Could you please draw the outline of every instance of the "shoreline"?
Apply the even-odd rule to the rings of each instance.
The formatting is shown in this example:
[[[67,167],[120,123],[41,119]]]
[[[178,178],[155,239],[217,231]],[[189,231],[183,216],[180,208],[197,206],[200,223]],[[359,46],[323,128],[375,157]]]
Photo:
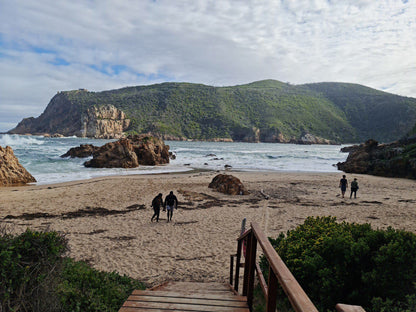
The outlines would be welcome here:
[[[346,174],[349,182],[356,176],[360,187],[356,199],[349,199],[349,189],[346,194],[348,198],[341,199],[338,184],[343,172],[332,173],[302,172],[263,172],[195,170],[185,172],[111,176],[51,184],[0,188],[0,225],[17,234],[29,228],[36,230],[55,230],[67,236],[70,249],[68,256],[77,260],[87,261],[95,268],[107,271],[115,271],[138,279],[151,286],[170,280],[177,281],[205,281],[226,282],[229,274],[229,256],[235,252],[242,219],[246,217],[248,226],[252,221],[258,223],[267,236],[274,237],[303,223],[308,216],[334,216],[340,222],[370,223],[373,228],[388,228],[403,229],[416,233],[416,181],[397,178],[388,178],[354,174]],[[153,197],[162,192],[164,198],[172,189],[177,196],[180,204],[173,216],[173,222],[167,224],[165,213],[161,212],[159,223],[149,221],[154,212],[150,206]],[[230,174],[239,178],[249,191],[249,195],[226,195],[207,188],[213,177],[220,173]],[[269,195],[268,201],[261,193]]]

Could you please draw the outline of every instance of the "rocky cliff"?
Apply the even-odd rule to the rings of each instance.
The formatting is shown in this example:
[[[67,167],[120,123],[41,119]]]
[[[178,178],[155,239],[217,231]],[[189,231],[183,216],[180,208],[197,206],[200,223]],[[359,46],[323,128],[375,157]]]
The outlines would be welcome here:
[[[91,108],[87,109],[86,113],[81,115],[81,122],[82,126],[81,133],[80,137],[88,137],[105,139],[120,138],[124,136],[123,132],[127,129],[130,124],[130,120],[126,118],[125,114],[120,110],[116,108],[112,105],[106,105],[99,107],[95,106]]]
[[[36,180],[19,162],[10,146],[4,148],[0,146],[0,186],[7,186],[23,184],[34,182],[36,182]]]
[[[89,93],[85,90],[79,90],[68,92],[60,92],[54,96],[43,113],[37,118],[32,117],[23,119],[16,127],[8,132],[11,134],[38,134],[43,135],[47,134],[51,135],[60,134],[66,136],[71,136],[101,138],[109,139],[114,138],[120,138],[124,136],[123,132],[127,129],[130,123],[123,111],[110,104],[100,105],[95,105],[90,107],[82,102],[77,104],[72,101],[72,97],[77,96],[83,96],[84,93]]]

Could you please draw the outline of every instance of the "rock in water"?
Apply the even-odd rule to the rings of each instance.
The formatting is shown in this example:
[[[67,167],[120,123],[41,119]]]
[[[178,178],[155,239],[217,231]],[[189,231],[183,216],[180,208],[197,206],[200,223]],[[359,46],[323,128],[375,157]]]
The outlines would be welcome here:
[[[208,187],[214,189],[219,192],[231,195],[246,195],[250,193],[245,189],[245,188],[241,181],[237,178],[231,175],[222,174],[218,174],[220,175],[215,176],[212,181],[209,185]]]
[[[164,144],[163,140],[157,137],[152,136],[144,134],[139,135],[129,136],[128,135],[128,139],[131,140],[134,150],[138,158],[139,165],[157,165],[170,163],[169,162],[170,157],[169,152],[169,146]]]
[[[65,158],[65,157],[76,158],[84,158],[94,155],[92,154],[100,148],[90,144],[82,144],[78,147],[71,148],[67,153],[66,153],[60,156],[60,157]]]
[[[151,166],[169,163],[169,146],[164,144],[163,140],[149,135],[136,135],[121,139],[115,142],[107,143],[93,152],[93,159],[84,163],[85,167],[110,168],[134,168],[140,165],[149,165]]]
[[[96,151],[93,154],[93,159],[90,160],[84,163],[84,167],[107,168],[134,168],[139,166],[137,156],[134,151],[130,140],[126,139],[120,139],[119,141],[113,142],[108,143],[102,146]]]
[[[36,180],[19,162],[10,146],[3,148],[0,145],[0,186],[6,186],[24,184],[34,182],[36,182]]]

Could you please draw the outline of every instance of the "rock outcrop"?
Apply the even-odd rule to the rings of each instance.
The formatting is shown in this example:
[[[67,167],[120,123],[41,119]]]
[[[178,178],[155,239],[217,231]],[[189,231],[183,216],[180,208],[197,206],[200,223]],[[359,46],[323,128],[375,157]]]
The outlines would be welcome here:
[[[151,136],[144,134],[139,135],[129,136],[127,137],[132,143],[135,152],[138,158],[139,165],[151,165],[151,166],[169,163],[170,156],[169,151],[169,146],[164,144],[163,140],[157,137]]]
[[[130,140],[126,139],[121,139],[117,141],[105,144],[93,153],[93,159],[90,160],[84,163],[84,167],[107,168],[134,168],[139,166],[139,164],[137,156],[133,149],[133,147]]]
[[[231,195],[246,195],[250,193],[246,190],[246,189],[242,183],[238,178],[231,175],[222,174],[218,174],[220,175],[215,176],[211,182],[208,187],[214,189],[219,192]]]
[[[93,96],[93,92],[82,89],[78,90],[65,92],[58,92],[51,100],[44,112],[37,118],[32,117],[23,119],[17,126],[17,127],[7,132],[11,134],[25,134],[48,135],[53,137],[57,134],[64,136],[72,136],[97,138],[112,139],[117,139],[123,137],[126,130],[130,124],[130,120],[126,118],[124,112],[112,105],[94,105],[88,104],[87,98]],[[76,97],[79,97],[84,100],[73,102]]]
[[[32,117],[23,119],[17,126],[17,127],[9,131],[10,134],[27,134],[27,133],[39,135],[60,133],[65,136],[78,135],[81,128],[81,121],[80,108],[72,104],[67,92],[58,92],[51,100],[43,113],[39,117],[35,118]]]
[[[59,157],[66,158],[64,157],[77,158],[84,158],[92,156],[94,152],[98,150],[100,148],[90,144],[82,144],[78,147],[76,147],[72,148],[62,155]]]
[[[115,142],[108,143],[99,148],[92,146],[91,149],[95,149],[92,154],[94,158],[84,163],[85,167],[112,168],[118,167],[123,168],[134,168],[140,165],[147,165],[151,166],[165,164],[169,163],[170,155],[169,150],[169,146],[164,144],[163,140],[159,138],[143,134],[141,135],[130,136],[127,138],[122,138]],[[85,150],[90,150],[90,148],[86,146]],[[67,155],[72,149],[68,153],[62,156]]]
[[[123,132],[127,129],[130,124],[130,120],[126,118],[125,114],[123,112],[112,105],[106,105],[99,107],[95,106],[87,110],[86,113],[81,116],[82,129],[81,132],[81,137],[89,137],[93,138],[106,139],[121,138],[124,136]]]
[[[370,174],[380,176],[409,178],[416,179],[416,137],[408,138],[387,144],[381,144],[379,145],[377,141],[370,139],[363,144],[352,147],[347,159],[345,162],[341,162],[337,164],[338,169],[350,173]]]
[[[4,186],[19,185],[34,182],[36,182],[36,180],[19,162],[10,146],[6,146],[6,148],[0,147],[0,186]]]
[[[299,139],[293,138],[294,139],[290,140],[290,143],[299,144],[309,145],[314,144],[333,145],[336,145],[337,143],[333,141],[319,137],[309,133],[303,133]]]

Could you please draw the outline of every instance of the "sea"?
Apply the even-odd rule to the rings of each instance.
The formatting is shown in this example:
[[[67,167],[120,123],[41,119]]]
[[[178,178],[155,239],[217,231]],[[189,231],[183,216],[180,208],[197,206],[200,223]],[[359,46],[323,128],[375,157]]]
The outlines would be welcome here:
[[[114,140],[106,140],[74,137],[56,138],[49,138],[41,136],[35,136],[0,134],[0,147],[11,146],[20,163],[36,178],[38,185],[49,184],[88,179],[98,177],[117,175],[146,174],[155,174],[190,171],[194,169],[223,170],[227,167],[231,171],[261,171],[266,172],[270,171],[291,172],[337,172],[336,163],[345,161],[348,155],[340,151],[342,145],[305,145],[270,143],[213,142],[191,141],[165,141],[176,158],[166,165],[158,166],[140,166],[134,169],[112,168],[86,168],[82,164],[91,158],[65,158],[59,157],[67,152],[70,148],[79,146],[83,144],[103,145]]]

